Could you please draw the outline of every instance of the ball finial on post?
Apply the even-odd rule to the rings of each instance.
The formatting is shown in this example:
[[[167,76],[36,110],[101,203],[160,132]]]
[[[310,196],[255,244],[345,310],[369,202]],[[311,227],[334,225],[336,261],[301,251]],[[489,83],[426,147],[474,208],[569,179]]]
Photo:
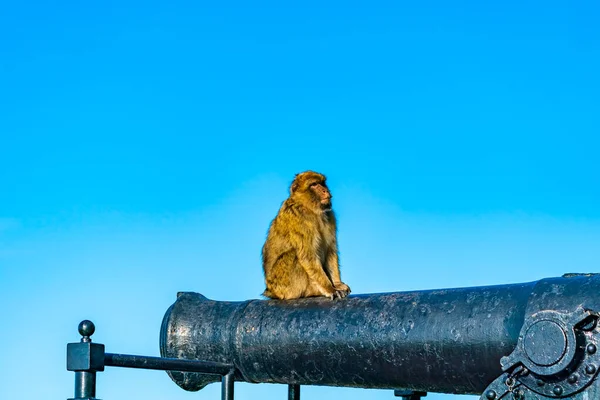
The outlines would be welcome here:
[[[82,337],[81,341],[84,342],[91,342],[91,338],[89,337],[94,334],[95,330],[95,326],[93,322],[89,320],[83,320],[78,326],[78,330]]]

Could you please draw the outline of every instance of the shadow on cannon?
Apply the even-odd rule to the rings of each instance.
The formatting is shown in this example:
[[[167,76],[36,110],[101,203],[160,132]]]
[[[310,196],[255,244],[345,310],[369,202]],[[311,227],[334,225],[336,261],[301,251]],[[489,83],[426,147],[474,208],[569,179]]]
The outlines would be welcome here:
[[[600,332],[598,321],[600,310],[600,274],[569,274],[559,278],[550,278],[530,283],[466,288],[358,295],[335,301],[323,298],[291,300],[253,300],[241,302],[212,301],[197,293],[179,293],[176,301],[165,313],[160,334],[160,357],[153,357],[106,353],[102,344],[92,343],[93,324],[87,320],[80,324],[81,342],[67,345],[67,369],[75,372],[75,400],[95,399],[96,373],[107,366],[165,370],[176,384],[187,391],[196,391],[213,382],[222,382],[222,400],[234,399],[234,382],[289,384],[288,399],[300,400],[300,385],[318,385],[384,389],[393,389],[396,396],[409,400],[416,400],[430,392],[458,394],[477,394],[486,400],[509,399],[569,399],[584,400],[600,398],[600,391],[597,377],[600,366],[600,353],[597,349]]]

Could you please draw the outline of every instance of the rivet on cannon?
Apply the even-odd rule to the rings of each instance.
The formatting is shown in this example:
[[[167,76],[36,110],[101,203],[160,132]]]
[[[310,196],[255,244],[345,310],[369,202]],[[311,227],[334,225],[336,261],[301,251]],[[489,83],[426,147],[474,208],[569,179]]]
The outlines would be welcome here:
[[[595,353],[597,349],[596,345],[592,343],[591,343],[587,345],[586,349],[587,353],[591,355]]]
[[[579,377],[577,373],[572,373],[567,379],[568,382],[572,384],[574,384],[578,381]]]
[[[563,389],[562,387],[557,385],[553,389],[553,393],[558,396],[559,396],[563,393]]]
[[[596,371],[596,366],[592,364],[590,364],[585,367],[585,372],[590,375],[594,374]]]

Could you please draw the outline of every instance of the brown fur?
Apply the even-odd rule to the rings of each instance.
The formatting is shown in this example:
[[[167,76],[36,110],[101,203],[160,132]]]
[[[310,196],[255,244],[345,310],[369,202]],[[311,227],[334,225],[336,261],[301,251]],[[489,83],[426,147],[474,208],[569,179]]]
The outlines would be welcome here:
[[[331,208],[331,195],[325,183],[325,176],[312,171],[307,171],[296,175],[290,189],[290,196],[283,203],[277,215],[271,223],[266,241],[262,250],[263,267],[265,276],[266,288],[263,295],[270,298],[285,299],[292,299],[304,297],[323,296],[331,298],[342,298],[350,293],[350,288],[341,281],[339,269],[335,216]]]

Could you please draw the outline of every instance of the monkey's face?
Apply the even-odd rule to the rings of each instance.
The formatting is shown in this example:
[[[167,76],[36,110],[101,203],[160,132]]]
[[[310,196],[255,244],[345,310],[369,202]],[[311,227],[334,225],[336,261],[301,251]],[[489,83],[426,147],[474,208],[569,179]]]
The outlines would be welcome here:
[[[306,171],[302,173],[297,174],[290,188],[291,196],[300,201],[316,212],[326,212],[331,210],[331,194],[325,182],[326,180],[324,175],[311,171]]]
[[[309,188],[313,192],[317,202],[320,204],[322,209],[327,210],[331,208],[331,194],[325,183],[316,182],[311,184]]]

